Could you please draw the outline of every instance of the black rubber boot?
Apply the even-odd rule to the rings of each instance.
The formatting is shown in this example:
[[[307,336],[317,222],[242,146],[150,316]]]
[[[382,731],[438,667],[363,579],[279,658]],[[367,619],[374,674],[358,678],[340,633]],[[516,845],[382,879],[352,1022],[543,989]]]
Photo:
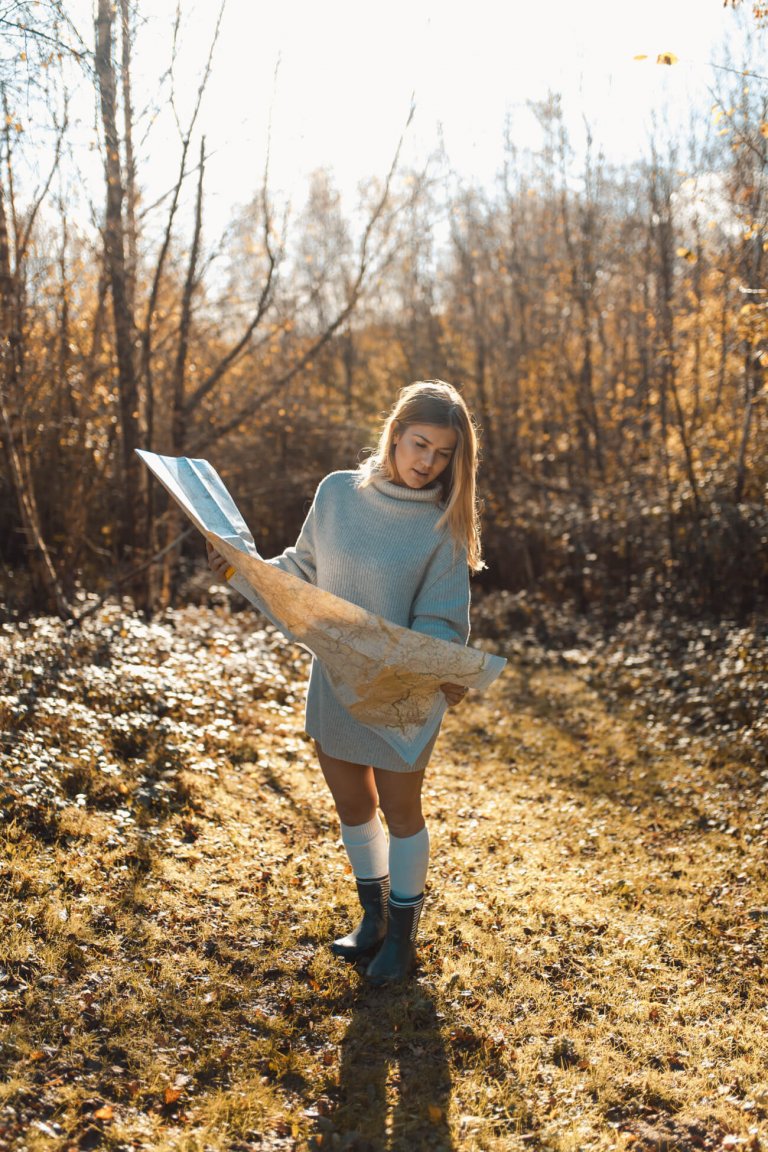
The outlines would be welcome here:
[[[372,986],[381,986],[401,982],[408,976],[415,962],[415,952],[414,945],[424,898],[423,894],[412,902],[401,902],[390,898],[388,908],[388,924],[385,938],[381,948],[366,970],[365,977]]]
[[[331,945],[331,951],[336,955],[348,960],[353,960],[370,952],[378,946],[385,937],[387,925],[387,904],[390,887],[389,876],[372,880],[357,880],[356,884],[360,903],[363,909],[363,917],[358,927],[345,937],[335,940]]]

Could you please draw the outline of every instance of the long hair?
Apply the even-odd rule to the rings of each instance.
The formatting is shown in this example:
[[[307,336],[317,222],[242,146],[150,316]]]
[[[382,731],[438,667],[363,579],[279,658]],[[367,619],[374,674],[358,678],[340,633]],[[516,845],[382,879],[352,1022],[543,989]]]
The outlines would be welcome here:
[[[383,425],[375,452],[359,467],[363,476],[361,486],[367,485],[376,472],[391,481],[398,479],[394,463],[395,435],[414,424],[429,424],[456,429],[457,443],[449,464],[439,478],[443,491],[444,511],[436,527],[447,525],[454,541],[467,549],[469,567],[474,573],[485,567],[482,557],[476,489],[476,476],[479,454],[478,437],[474,422],[460,393],[450,384],[435,379],[415,382],[402,389],[392,410]]]

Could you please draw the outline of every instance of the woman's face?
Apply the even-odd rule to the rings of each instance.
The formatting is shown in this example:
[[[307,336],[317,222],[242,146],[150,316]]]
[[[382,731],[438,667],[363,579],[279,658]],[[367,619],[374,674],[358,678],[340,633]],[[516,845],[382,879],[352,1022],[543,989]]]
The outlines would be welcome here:
[[[394,438],[395,450],[394,455],[395,481],[410,488],[419,489],[427,487],[439,478],[451,461],[458,437],[455,428],[429,424],[413,424],[407,426],[400,432],[396,432]]]

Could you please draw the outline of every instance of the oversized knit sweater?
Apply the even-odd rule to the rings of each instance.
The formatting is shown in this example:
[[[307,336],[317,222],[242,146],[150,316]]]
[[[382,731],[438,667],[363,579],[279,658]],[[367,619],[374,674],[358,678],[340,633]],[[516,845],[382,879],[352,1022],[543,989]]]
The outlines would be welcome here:
[[[455,545],[447,526],[435,530],[443,511],[440,487],[418,490],[394,484],[375,474],[368,485],[360,487],[360,472],[334,472],[321,481],[295,546],[268,562],[396,624],[449,641],[466,644],[469,633],[469,574],[466,550]],[[413,772],[427,766],[438,731],[414,765],[409,765],[379,735],[357,721],[338,702],[318,660],[313,660],[307,694],[305,728],[327,754],[343,760],[395,771]]]

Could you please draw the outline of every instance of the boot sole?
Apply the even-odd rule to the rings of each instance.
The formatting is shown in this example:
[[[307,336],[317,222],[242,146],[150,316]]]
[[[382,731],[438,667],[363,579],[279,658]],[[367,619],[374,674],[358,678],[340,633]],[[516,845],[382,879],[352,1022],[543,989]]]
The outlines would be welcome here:
[[[330,950],[332,954],[338,957],[351,962],[360,958],[369,957],[380,947],[382,941],[379,941],[365,948],[348,949],[340,947],[335,944],[330,944]]]

